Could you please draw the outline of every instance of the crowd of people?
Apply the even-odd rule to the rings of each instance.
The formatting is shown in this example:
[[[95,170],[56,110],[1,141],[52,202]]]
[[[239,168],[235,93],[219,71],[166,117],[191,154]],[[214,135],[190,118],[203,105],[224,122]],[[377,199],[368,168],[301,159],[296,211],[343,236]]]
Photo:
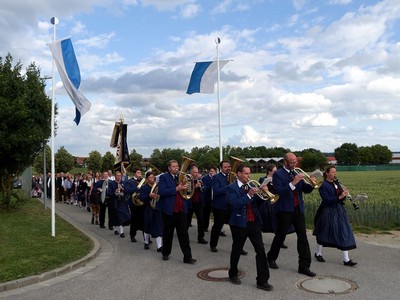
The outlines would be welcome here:
[[[129,234],[131,242],[143,241],[145,251],[149,249],[153,238],[163,261],[167,261],[171,255],[175,229],[183,257],[183,263],[195,265],[196,261],[192,254],[188,230],[195,214],[197,222],[197,242],[206,246],[205,232],[209,232],[211,211],[213,216],[209,245],[210,252],[218,252],[218,241],[221,236],[225,236],[223,229],[225,223],[229,225],[232,238],[232,246],[230,258],[229,279],[232,284],[241,284],[238,274],[238,267],[240,256],[249,254],[243,248],[248,237],[254,249],[256,262],[256,287],[269,292],[274,287],[269,283],[270,273],[269,269],[278,269],[277,261],[281,249],[288,249],[284,242],[287,234],[295,233],[297,237],[298,273],[313,277],[317,274],[310,270],[312,256],[306,232],[303,193],[311,193],[317,186],[316,178],[296,171],[297,157],[292,153],[287,153],[284,157],[284,166],[278,169],[274,163],[267,167],[266,176],[259,179],[259,187],[250,185],[250,168],[241,162],[232,166],[228,160],[221,161],[218,167],[210,167],[207,173],[202,176],[196,163],[191,163],[186,170],[180,170],[178,161],[174,160],[169,161],[166,172],[158,174],[151,170],[144,172],[138,168],[134,169],[131,177],[123,168],[114,174],[110,171],[75,175],[59,173],[56,177],[56,202],[74,205],[91,212],[91,223],[106,229],[106,215],[108,215],[107,227],[122,238],[125,238],[124,227],[130,226]],[[334,247],[343,251],[343,265],[353,267],[357,263],[349,258],[348,251],[357,247],[343,204],[348,192],[335,182],[336,170],[334,166],[329,166],[324,172],[324,180],[318,188],[322,203],[316,214],[314,234],[317,244],[314,256],[317,262],[325,262],[322,253],[322,247]],[[262,236],[262,232],[272,232],[274,236],[270,249],[266,252]],[[260,194],[267,191],[270,199],[265,200]],[[189,179],[181,180],[180,174],[185,172]],[[50,196],[50,183],[48,175],[46,182]],[[136,236],[140,232],[140,239]]]

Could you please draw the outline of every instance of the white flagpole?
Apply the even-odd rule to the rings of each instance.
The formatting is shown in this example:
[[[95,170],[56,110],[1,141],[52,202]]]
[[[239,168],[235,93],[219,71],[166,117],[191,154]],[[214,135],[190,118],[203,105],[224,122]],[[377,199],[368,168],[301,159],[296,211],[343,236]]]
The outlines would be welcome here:
[[[219,45],[221,41],[219,37],[217,37],[215,41],[216,45],[217,55],[217,90],[218,108],[219,128],[219,149],[220,161],[224,160],[223,159],[222,150],[221,129],[221,114],[220,95],[220,87],[219,89],[220,83],[220,71],[219,52]]]
[[[55,167],[54,146],[54,142],[55,136],[54,132],[55,130],[54,126],[55,118],[55,62],[53,58],[52,63],[52,98],[51,121],[51,205],[52,209],[51,218],[51,236],[55,238]],[[56,26],[59,21],[57,17],[52,17],[50,21],[53,26],[53,43],[56,39]]]

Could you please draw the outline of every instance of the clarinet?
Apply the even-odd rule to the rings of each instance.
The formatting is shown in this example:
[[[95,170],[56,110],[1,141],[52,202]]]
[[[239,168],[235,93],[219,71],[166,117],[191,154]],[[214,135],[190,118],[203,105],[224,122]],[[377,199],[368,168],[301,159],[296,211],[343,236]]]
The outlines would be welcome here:
[[[355,202],[353,198],[349,193],[346,197],[346,199],[350,201],[354,209],[357,210],[359,209],[359,207]],[[342,184],[338,178],[335,178],[335,180],[338,186],[343,190],[347,190],[347,188]]]

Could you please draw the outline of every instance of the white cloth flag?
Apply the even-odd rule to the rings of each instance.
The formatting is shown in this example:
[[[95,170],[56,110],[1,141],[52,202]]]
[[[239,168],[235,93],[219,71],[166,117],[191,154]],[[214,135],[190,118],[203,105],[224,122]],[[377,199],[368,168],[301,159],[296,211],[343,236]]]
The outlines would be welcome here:
[[[217,69],[217,61],[207,61],[205,62],[198,62],[196,63],[192,73],[187,91],[187,94],[200,93],[206,93],[210,94],[214,93],[214,88],[215,80],[213,77],[214,73],[216,73]],[[220,71],[229,61],[227,60],[225,61],[220,61],[219,63]]]
[[[63,40],[59,40],[49,44],[50,49],[57,66],[60,77],[67,92],[74,104],[76,109],[76,116],[74,120],[76,123],[78,125],[82,116],[90,110],[91,104],[90,102],[78,89],[80,85],[81,81],[79,66],[76,58],[72,43],[70,38],[68,38]]]

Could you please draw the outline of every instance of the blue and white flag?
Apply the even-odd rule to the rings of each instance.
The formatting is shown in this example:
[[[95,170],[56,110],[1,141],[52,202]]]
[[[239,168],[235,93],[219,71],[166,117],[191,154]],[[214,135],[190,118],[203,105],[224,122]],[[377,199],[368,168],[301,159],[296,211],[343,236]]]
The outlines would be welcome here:
[[[89,100],[78,90],[81,82],[80,71],[71,40],[72,39],[68,38],[63,40],[59,40],[49,44],[54,60],[55,60],[60,77],[67,92],[74,104],[76,109],[76,116],[74,120],[76,123],[78,125],[82,116],[90,110],[91,104]]]
[[[214,93],[214,89],[215,79],[213,76],[217,69],[217,61],[209,61],[205,62],[198,62],[196,63],[191,76],[188,88],[186,94],[200,93],[206,93],[210,94]],[[224,61],[220,61],[219,63],[220,71],[225,64],[229,62],[228,60]]]

